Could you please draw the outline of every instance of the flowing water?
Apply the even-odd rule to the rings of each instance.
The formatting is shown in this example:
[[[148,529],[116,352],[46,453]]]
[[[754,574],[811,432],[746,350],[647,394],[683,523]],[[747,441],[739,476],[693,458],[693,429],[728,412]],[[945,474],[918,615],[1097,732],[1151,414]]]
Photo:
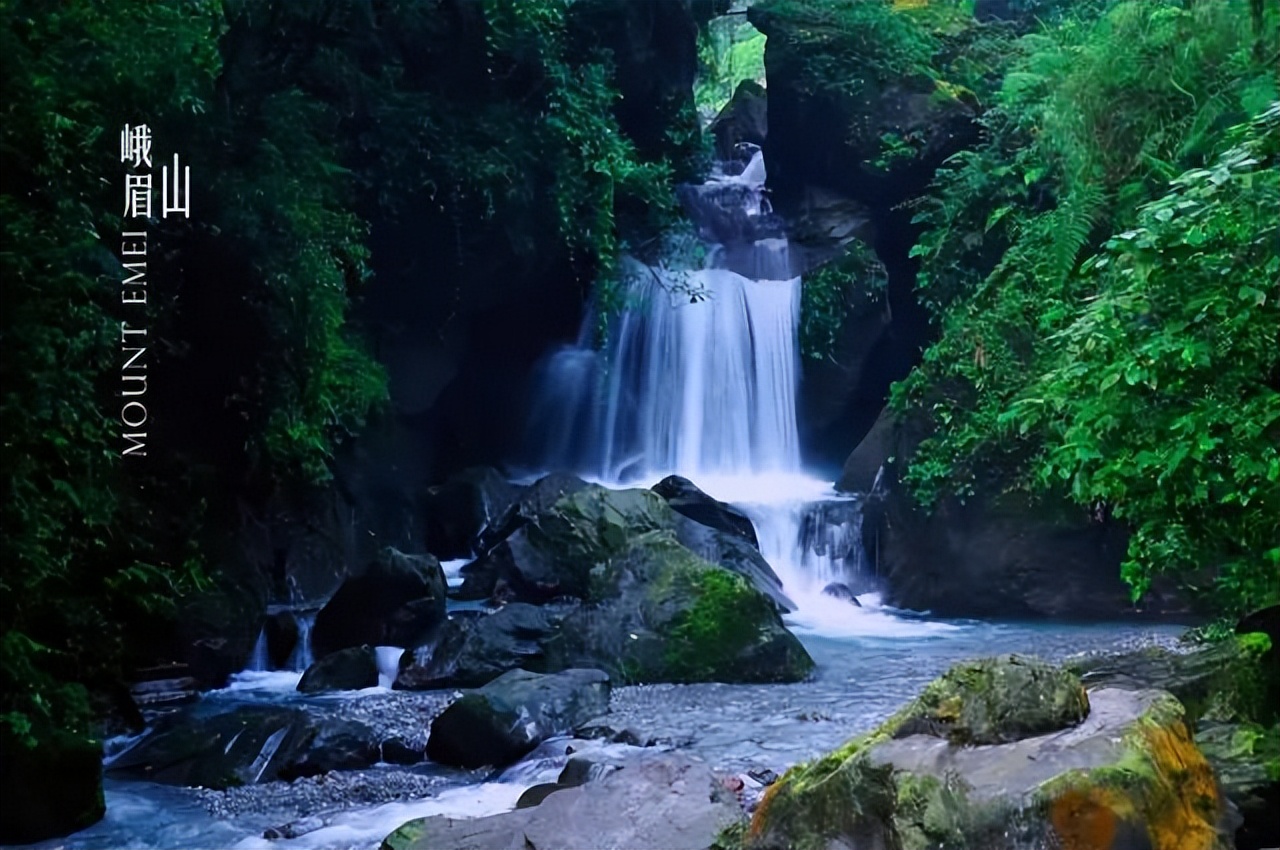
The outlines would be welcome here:
[[[572,471],[610,486],[649,486],[672,472],[686,476],[710,495],[738,506],[754,523],[762,551],[797,608],[785,618],[817,662],[812,679],[791,685],[653,685],[615,688],[609,723],[666,746],[691,750],[721,770],[782,769],[827,751],[885,718],[958,659],[1004,652],[1031,652],[1056,660],[1076,652],[1172,642],[1180,630],[1173,626],[1029,624],[934,620],[881,605],[875,572],[862,551],[860,504],[802,468],[796,400],[800,374],[797,336],[801,284],[790,247],[770,212],[759,152],[744,165],[722,167],[704,184],[681,191],[705,247],[701,264],[629,262],[628,310],[611,321],[606,341],[598,351],[588,344],[598,321],[588,314],[579,343],[554,352],[543,365],[537,402],[529,416],[539,466]],[[476,816],[510,809],[525,786],[554,779],[566,760],[564,739],[548,742],[517,765],[493,775],[470,773],[428,764],[408,768],[383,765],[368,771],[214,792],[108,780],[106,820],[67,839],[41,845],[76,850],[107,848],[376,848],[384,836],[409,819],[430,814]],[[428,721],[454,694],[388,691],[401,649],[378,647],[380,686],[353,693],[304,696],[293,690],[309,659],[311,614],[298,616],[299,644],[285,671],[267,672],[265,638],[250,667],[225,690],[204,696],[200,709],[214,711],[248,703],[289,704],[374,722],[404,724],[403,735],[424,737]],[[320,826],[297,838],[267,841],[263,830],[297,818],[310,818]],[[835,581],[859,596],[861,607],[821,592]],[[572,745],[607,758],[620,748],[576,740]],[[450,586],[458,584],[463,560],[444,564]]]

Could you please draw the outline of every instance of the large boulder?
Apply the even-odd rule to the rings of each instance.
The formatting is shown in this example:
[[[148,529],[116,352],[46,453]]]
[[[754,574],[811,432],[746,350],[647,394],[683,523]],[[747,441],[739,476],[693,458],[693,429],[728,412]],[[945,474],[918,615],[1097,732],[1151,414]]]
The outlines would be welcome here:
[[[101,819],[106,812],[102,784],[102,748],[100,742],[60,730],[38,735],[33,747],[15,738],[7,724],[0,726],[0,814],[0,844],[24,844],[67,835],[90,826]]]
[[[367,645],[339,650],[324,657],[312,664],[304,673],[297,686],[297,690],[303,693],[316,693],[335,690],[356,690],[377,686],[379,674],[375,650]]]
[[[702,491],[688,479],[672,474],[654,485],[652,490],[664,499],[674,511],[700,524],[738,537],[755,547],[759,546],[754,526],[751,520],[737,508],[713,498]]]
[[[463,569],[464,584],[455,595],[462,599],[518,600],[535,604],[566,596],[584,599],[591,597],[590,576],[594,569],[625,550],[633,539],[652,531],[673,531],[679,540],[701,556],[743,576],[757,589],[774,599],[781,611],[794,608],[781,591],[781,582],[758,551],[749,519],[733,508],[713,500],[684,479],[665,479],[660,493],[642,489],[613,490],[597,485],[560,484],[547,495],[564,492],[553,501],[532,501],[538,491],[548,492],[536,484],[502,525],[511,533],[492,544],[485,555]]]
[[[435,816],[407,822],[385,839],[381,850],[461,850],[481,847],[504,848],[559,848],[563,850],[597,850],[601,848],[662,848],[666,850],[704,850],[715,845],[718,832],[743,819],[738,803],[704,763],[679,753],[643,753],[597,781],[555,791],[537,805],[487,817],[464,819]]]
[[[738,574],[706,561],[684,546],[667,530],[654,530],[630,539],[624,548],[588,571],[583,602],[569,601],[538,606],[512,602],[494,613],[452,617],[429,642],[403,656],[395,687],[413,689],[484,684],[499,673],[517,666],[542,673],[574,667],[602,668],[620,682],[769,682],[802,680],[814,666],[803,646],[782,624],[777,602]]]
[[[1231,847],[1229,813],[1212,771],[1184,724],[1182,707],[1169,693],[1105,688],[1091,692],[1088,715],[1082,722],[1028,736],[1026,728],[1012,729],[1001,744],[964,744],[929,734],[904,734],[920,703],[913,703],[878,729],[813,762],[793,768],[772,786],[755,812],[749,831],[735,839],[746,847],[809,850],[824,848],[983,848],[1001,850],[1029,847],[1078,847],[1093,850],[1188,847],[1221,850]],[[1012,689],[1007,690],[1008,703],[994,713],[1009,720],[1026,700]]]
[[[252,704],[211,716],[199,706],[165,718],[155,730],[110,763],[108,774],[169,784],[220,789],[318,773],[330,769],[351,769],[369,767],[378,760],[378,739],[373,730],[351,721],[322,719],[300,709]]]
[[[471,467],[453,476],[443,484],[428,488],[423,498],[423,505],[426,516],[426,545],[428,550],[439,559],[453,559],[471,557],[477,553],[481,533],[519,499],[521,488],[508,482],[498,471],[490,467]]]
[[[461,767],[504,766],[517,760],[548,738],[571,731],[575,727],[609,710],[610,678],[599,670],[569,669],[552,675],[513,670],[457,700],[433,721],[427,743],[427,756],[435,761]]]
[[[741,576],[699,558],[666,531],[654,531],[634,539],[626,549],[593,572],[590,602],[568,614],[555,638],[545,644],[549,663],[558,666],[600,666],[622,682],[790,682],[804,679],[814,664],[799,640],[783,626],[776,605]]]
[[[572,606],[556,605],[535,606],[525,603],[511,603],[495,611],[456,614],[442,626],[429,642],[402,655],[394,688],[412,690],[448,687],[480,687],[507,671],[517,668],[538,672],[549,672],[544,645],[559,632],[563,621]]]
[[[478,552],[487,552],[518,529],[533,520],[540,514],[550,509],[556,502],[589,486],[586,482],[576,476],[565,473],[549,473],[526,488],[495,517],[488,524],[478,538]]]
[[[317,658],[344,648],[365,645],[411,646],[445,618],[447,582],[439,562],[432,555],[408,555],[387,547],[361,575],[347,579],[318,614],[311,632],[312,649]]]

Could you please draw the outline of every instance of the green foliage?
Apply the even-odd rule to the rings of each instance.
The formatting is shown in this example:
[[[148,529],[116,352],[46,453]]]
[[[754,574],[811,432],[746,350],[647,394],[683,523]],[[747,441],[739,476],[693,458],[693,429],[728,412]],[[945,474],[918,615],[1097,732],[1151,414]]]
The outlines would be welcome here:
[[[740,14],[715,18],[700,31],[698,47],[699,73],[694,86],[695,105],[704,124],[715,118],[729,101],[741,81],[750,80],[763,85],[765,81],[764,53],[766,38]]]
[[[920,290],[942,332],[917,371],[893,391],[896,408],[925,415],[935,428],[913,459],[908,478],[926,504],[944,495],[1010,490],[1069,499],[1094,516],[1115,515],[1134,530],[1123,574],[1140,596],[1155,574],[1168,573],[1191,583],[1207,567],[1215,577],[1211,591],[1222,608],[1236,613],[1278,599],[1280,547],[1274,516],[1280,515],[1276,327],[1280,325],[1276,223],[1265,211],[1276,207],[1274,111],[1228,134],[1223,122],[1238,121],[1275,82],[1255,58],[1246,3],[1194,4],[1117,2],[1099,18],[1077,17],[1024,39],[997,106],[985,115],[987,142],[956,158],[916,217],[927,229],[912,253],[922,259]]]
[[[56,727],[81,736],[89,731],[87,694],[79,683],[112,673],[123,641],[122,621],[129,612],[160,612],[171,606],[176,594],[199,580],[199,563],[180,542],[187,528],[154,518],[148,477],[125,475],[119,454],[119,267],[108,246],[119,243],[122,170],[116,133],[142,115],[157,128],[204,110],[217,70],[217,20],[213,3],[153,4],[63,3],[55,11],[35,3],[6,3],[0,16],[0,99],[4,112],[0,140],[5,159],[0,195],[0,278],[3,282],[0,318],[3,443],[0,467],[6,493],[0,503],[0,722],[27,744]]]
[[[886,271],[872,250],[862,242],[853,242],[842,255],[805,276],[802,283],[800,331],[801,354],[812,359],[823,359],[833,354],[845,316],[850,313],[851,303],[865,299],[876,299],[882,297],[887,283]]]
[[[905,78],[928,75],[932,57],[938,46],[936,37],[910,14],[896,11],[888,0],[832,0],[820,4],[799,0],[765,0],[751,9],[753,19],[785,21],[787,37],[795,42],[800,63],[799,81],[802,92],[847,98],[859,103],[871,103],[885,87]]]

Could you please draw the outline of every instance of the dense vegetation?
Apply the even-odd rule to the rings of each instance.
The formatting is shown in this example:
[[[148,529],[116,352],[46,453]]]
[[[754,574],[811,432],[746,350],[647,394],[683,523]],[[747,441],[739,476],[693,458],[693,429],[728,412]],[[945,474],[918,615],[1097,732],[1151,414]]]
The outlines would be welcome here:
[[[369,233],[378,226],[418,216],[449,246],[441,266],[458,268],[501,243],[514,254],[557,253],[585,279],[611,276],[626,234],[643,234],[672,210],[671,175],[691,167],[701,145],[673,118],[671,135],[641,145],[627,136],[614,113],[620,97],[613,55],[590,19],[611,12],[609,0],[408,4],[203,2],[5,4],[0,30],[3,173],[0,275],[3,279],[3,538],[0,544],[0,730],[31,745],[52,727],[86,733],[89,710],[83,686],[116,681],[141,645],[139,630],[174,613],[176,601],[220,578],[209,541],[234,530],[239,502],[325,480],[335,450],[385,404],[386,380],[351,316],[377,265]],[[192,169],[193,215],[148,220],[150,435],[147,457],[120,457],[120,235],[124,174],[117,134],[126,123],[151,127],[156,171],[176,151]],[[669,108],[694,122],[692,99]],[[446,273],[420,286],[452,287]]]
[[[940,336],[911,378],[896,389],[895,405],[910,416],[924,416],[933,430],[912,459],[908,478],[927,505],[945,494],[990,496],[1008,490],[1071,500],[1097,517],[1114,516],[1133,528],[1124,574],[1138,596],[1160,572],[1209,592],[1224,612],[1237,613],[1280,599],[1280,309],[1277,153],[1280,137],[1275,78],[1276,10],[1241,1],[1217,3],[1140,2],[1082,3],[1070,14],[1011,43],[1002,84],[983,112],[984,143],[955,157],[919,208],[919,293],[935,316]]]

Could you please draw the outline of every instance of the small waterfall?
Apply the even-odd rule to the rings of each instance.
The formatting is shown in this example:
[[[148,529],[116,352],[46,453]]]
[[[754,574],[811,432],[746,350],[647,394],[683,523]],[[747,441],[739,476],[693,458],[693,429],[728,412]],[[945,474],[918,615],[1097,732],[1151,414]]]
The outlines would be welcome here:
[[[311,632],[318,611],[295,611],[294,616],[297,627],[297,642],[294,649],[289,658],[286,666],[288,670],[299,672],[305,671],[314,661],[311,642]]]
[[[260,631],[246,669],[252,672],[265,672],[271,669],[269,657],[266,627],[264,626]]]
[[[378,672],[378,687],[391,688],[398,674],[401,657],[406,650],[402,647],[380,646],[375,648]]]

